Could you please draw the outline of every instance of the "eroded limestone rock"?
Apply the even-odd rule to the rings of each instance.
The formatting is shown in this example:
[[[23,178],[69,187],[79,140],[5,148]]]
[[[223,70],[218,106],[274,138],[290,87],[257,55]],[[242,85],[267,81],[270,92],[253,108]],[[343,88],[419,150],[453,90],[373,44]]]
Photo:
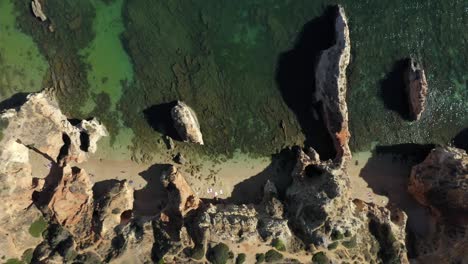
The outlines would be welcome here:
[[[183,141],[195,143],[202,145],[204,144],[202,135],[197,117],[194,111],[186,104],[184,102],[178,101],[171,111],[171,115],[176,129],[179,135]]]
[[[70,161],[81,162],[87,159],[88,153],[94,153],[96,150],[96,143],[102,136],[106,136],[107,132],[104,126],[95,119],[89,121],[84,120],[77,126],[72,125],[67,118],[60,110],[54,96],[47,91],[28,95],[26,102],[17,108],[7,110],[1,114],[0,118],[9,124],[3,131],[5,141],[12,140],[17,141],[46,155],[51,159],[61,163]]]
[[[422,163],[417,165],[412,168],[408,190],[423,205],[432,207],[438,211],[453,211],[468,212],[468,155],[464,150],[448,147],[437,147],[430,153]]]
[[[348,111],[346,101],[347,86],[346,71],[350,58],[350,43],[348,23],[344,10],[341,6],[338,6],[335,21],[335,44],[321,53],[316,69],[316,92],[315,96],[316,100],[322,101],[322,110],[327,128],[333,140],[337,154],[336,160],[344,162],[348,161],[351,157],[351,153],[348,145],[350,134],[348,127]]]
[[[428,234],[424,237],[415,239],[415,249],[417,258],[412,261],[415,263],[462,263],[468,259],[467,251],[468,247],[468,154],[463,150],[450,147],[438,147],[433,149],[423,162],[417,165],[412,168],[408,190],[416,199],[420,203],[430,208],[433,215],[435,228],[432,228]]]
[[[422,114],[425,109],[426,103],[426,98],[428,94],[428,85],[426,79],[425,72],[417,61],[411,58],[407,69],[405,73],[406,91],[408,96],[409,110],[410,117],[414,120],[419,120]]]
[[[2,140],[2,146],[0,150],[0,227],[0,256],[5,256],[6,259],[13,258],[20,258],[25,250],[36,247],[41,241],[40,237],[33,237],[29,231],[32,223],[40,219],[42,216],[40,212],[32,203],[31,195],[34,190],[33,181],[29,159],[28,149],[23,145],[11,140],[6,142]]]
[[[67,166],[63,168],[63,175],[50,200],[48,207],[51,213],[52,217],[72,235],[77,243],[83,245],[87,243],[93,242],[94,238],[93,230],[91,225],[93,216],[93,201],[92,184],[87,173],[83,170],[76,167]]]
[[[169,166],[166,171],[162,174],[161,179],[164,186],[168,192],[168,202],[161,215],[161,219],[166,222],[171,221],[171,219],[179,218],[183,217],[190,211],[198,208],[201,202],[201,201],[196,195],[185,179],[175,166]]]

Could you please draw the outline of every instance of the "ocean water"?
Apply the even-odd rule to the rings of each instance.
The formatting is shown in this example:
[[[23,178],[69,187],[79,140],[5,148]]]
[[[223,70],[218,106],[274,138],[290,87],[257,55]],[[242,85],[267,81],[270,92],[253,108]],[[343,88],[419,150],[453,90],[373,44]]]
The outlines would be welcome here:
[[[30,92],[35,91],[42,86],[42,81],[48,67],[47,62],[44,57],[39,51],[34,42],[32,37],[20,32],[16,25],[16,16],[19,12],[16,12],[12,1],[1,0],[0,3],[0,102],[19,92]]]
[[[51,21],[43,24],[33,17],[26,1],[14,1],[0,0],[1,39],[12,39],[0,42],[1,57],[15,56],[16,43],[20,38],[25,51],[30,50],[34,60],[13,57],[0,61],[0,68],[10,65],[28,70],[26,74],[34,82],[0,82],[1,93],[39,90],[42,85],[54,85],[53,75],[61,80],[56,82],[60,106],[70,117],[85,118],[97,115],[111,131],[111,137],[101,143],[102,152],[149,162],[155,156],[167,153],[164,132],[168,132],[167,123],[149,124],[144,110],[176,100],[186,101],[198,114],[206,145],[200,146],[176,142],[177,151],[190,155],[194,153],[206,156],[229,157],[237,150],[256,156],[268,156],[287,146],[303,144],[306,139],[328,145],[320,126],[308,125],[317,114],[308,104],[313,80],[316,50],[331,37],[326,19],[320,19],[329,5],[339,3],[343,5],[349,20],[353,56],[348,71],[348,105],[352,137],[351,146],[354,151],[369,149],[372,141],[382,145],[408,143],[447,143],[468,124],[468,4],[465,0],[442,1],[327,1],[286,1],[220,1],[214,0],[194,1],[94,0],[48,0],[44,7]],[[430,90],[427,109],[419,122],[410,122],[405,119],[398,77],[400,61],[409,56],[417,57],[425,68]],[[155,120],[166,119],[165,112],[155,112]],[[291,55],[293,59],[284,65],[280,59]],[[50,22],[56,30],[52,33],[47,28]]]

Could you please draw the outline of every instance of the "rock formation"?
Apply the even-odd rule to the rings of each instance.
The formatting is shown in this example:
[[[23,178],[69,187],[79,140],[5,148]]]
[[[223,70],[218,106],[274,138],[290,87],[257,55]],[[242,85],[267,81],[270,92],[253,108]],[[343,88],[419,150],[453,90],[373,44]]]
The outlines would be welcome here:
[[[468,154],[463,150],[450,147],[438,147],[433,149],[423,162],[417,165],[412,168],[408,190],[415,197],[417,201],[431,209],[434,217],[435,226],[426,237],[415,239],[415,250],[418,256],[414,262],[417,263],[462,263],[468,259],[467,251],[468,245]]]
[[[26,146],[36,150],[48,156],[51,160],[62,163],[71,161],[82,162],[87,159],[88,153],[94,153],[96,149],[96,142],[103,136],[107,135],[106,129],[95,118],[89,121],[84,120],[76,126],[72,125],[65,115],[62,114],[59,108],[54,96],[46,91],[39,93],[30,94],[25,103],[17,108],[6,110],[0,117],[3,120],[8,121],[8,126],[3,132],[5,141],[12,140],[17,141]]]
[[[170,166],[162,175],[161,181],[168,192],[168,199],[169,201],[164,209],[161,217],[163,221],[171,221],[171,218],[178,218],[183,217],[190,211],[198,208],[201,202],[201,201],[195,194],[185,179],[175,166]]]
[[[448,147],[438,147],[433,150],[422,163],[413,167],[410,178],[410,182],[408,188],[409,192],[423,205],[431,207],[438,212],[443,213],[444,211],[463,212],[468,213],[468,155],[464,150]]]
[[[61,180],[55,190],[48,205],[50,211],[53,219],[69,232],[80,244],[91,243],[94,238],[93,235],[92,225],[93,209],[93,199],[92,186],[89,177],[85,171],[75,167],[67,166],[63,168],[63,174]]]
[[[425,109],[426,103],[426,99],[428,92],[428,86],[425,75],[424,71],[418,62],[411,58],[407,69],[405,73],[406,91],[408,97],[409,109],[409,113],[411,118],[416,121],[420,119],[422,113]]]
[[[176,129],[179,135],[183,141],[195,143],[202,145],[204,144],[200,127],[197,117],[194,111],[187,105],[184,102],[178,101],[171,111],[171,115]]]
[[[7,259],[20,257],[27,249],[36,247],[41,240],[40,237],[33,237],[29,231],[33,222],[41,219],[41,215],[39,211],[35,206],[31,206],[32,202],[31,196],[34,190],[28,151],[26,147],[14,141],[10,140],[6,142],[2,140],[2,146],[0,150],[0,197],[1,201],[0,206],[0,256],[5,256]]]
[[[43,13],[41,2],[40,4],[39,0],[33,0],[31,3],[31,7],[34,15],[42,21],[48,20],[47,19],[47,17],[44,12]]]
[[[341,164],[347,161],[351,158],[351,153],[348,145],[350,134],[348,127],[348,113],[346,101],[347,84],[346,77],[346,70],[350,60],[350,42],[348,24],[344,9],[338,5],[335,21],[335,44],[322,52],[319,58],[315,73],[316,83],[316,90],[315,99],[322,102],[322,112],[328,130],[333,140],[337,154],[336,160],[340,160]]]

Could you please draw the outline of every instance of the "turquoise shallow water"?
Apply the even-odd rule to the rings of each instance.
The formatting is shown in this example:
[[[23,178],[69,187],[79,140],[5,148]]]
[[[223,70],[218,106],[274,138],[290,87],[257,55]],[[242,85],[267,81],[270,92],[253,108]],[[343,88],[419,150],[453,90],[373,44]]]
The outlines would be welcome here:
[[[305,140],[297,117],[285,103],[278,88],[276,72],[280,55],[292,49],[306,23],[322,15],[326,7],[336,1],[164,1],[122,0],[107,1],[87,0],[81,2],[49,0],[45,7],[57,31],[48,33],[39,22],[29,17],[28,5],[16,4],[17,21],[22,31],[15,28],[2,32],[0,38],[26,38],[34,58],[45,57],[46,62],[35,59],[36,66],[32,67],[23,59],[15,60],[17,67],[39,69],[28,73],[36,88],[42,81],[50,85],[51,79],[45,72],[48,61],[56,75],[63,76],[66,89],[60,88],[59,99],[68,115],[83,118],[93,115],[100,117],[114,136],[107,142],[109,150],[119,149],[119,153],[133,154],[137,160],[149,159],[166,148],[161,135],[150,127],[144,117],[143,111],[152,106],[178,99],[183,100],[193,107],[199,116],[206,144],[204,148],[176,142],[181,151],[230,156],[237,148],[246,153],[269,155],[288,145],[300,144]],[[349,19],[352,47],[352,58],[348,73],[349,84],[348,101],[353,150],[368,149],[371,142],[387,145],[405,143],[448,143],[455,134],[468,124],[468,42],[468,3],[462,0],[446,1],[343,1],[338,2],[343,5]],[[396,62],[411,55],[418,57],[426,70],[430,91],[427,110],[419,122],[408,122],[385,105],[382,84],[392,71]],[[19,91],[28,86],[24,82],[13,85],[3,82],[0,91]],[[12,54],[13,42],[3,42],[0,47],[9,48],[5,53]],[[15,14],[2,8],[7,13],[10,25]],[[36,41],[37,49],[31,39]]]

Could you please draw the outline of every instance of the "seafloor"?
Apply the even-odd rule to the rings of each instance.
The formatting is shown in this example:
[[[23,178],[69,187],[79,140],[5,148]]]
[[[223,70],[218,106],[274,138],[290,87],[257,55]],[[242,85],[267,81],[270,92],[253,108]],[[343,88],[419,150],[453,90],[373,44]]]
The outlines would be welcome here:
[[[172,133],[167,121],[167,104],[175,100],[185,100],[198,114],[206,146],[197,146],[176,142],[178,152],[228,158],[236,151],[256,156],[269,156],[287,146],[308,142],[320,149],[327,141],[322,127],[311,121],[318,116],[310,106],[313,92],[315,59],[320,49],[326,48],[332,40],[330,21],[322,15],[330,4],[342,3],[349,19],[352,48],[352,57],[348,72],[348,100],[352,151],[367,150],[373,141],[382,146],[405,143],[447,143],[468,124],[468,4],[466,0],[372,1],[357,0],[327,1],[322,0],[266,1],[239,0],[233,1],[205,0],[201,1],[87,0],[46,0],[43,8],[50,19],[42,23],[31,14],[30,1],[0,0],[0,102],[16,93],[37,91],[44,87],[55,87],[63,111],[73,118],[96,116],[102,120],[112,136],[100,146],[102,156],[150,162],[154,156],[166,150],[166,139],[161,135]],[[426,71],[430,90],[427,108],[419,122],[407,122],[401,80],[401,59],[414,55],[421,61]],[[321,153],[327,156],[326,145]]]

